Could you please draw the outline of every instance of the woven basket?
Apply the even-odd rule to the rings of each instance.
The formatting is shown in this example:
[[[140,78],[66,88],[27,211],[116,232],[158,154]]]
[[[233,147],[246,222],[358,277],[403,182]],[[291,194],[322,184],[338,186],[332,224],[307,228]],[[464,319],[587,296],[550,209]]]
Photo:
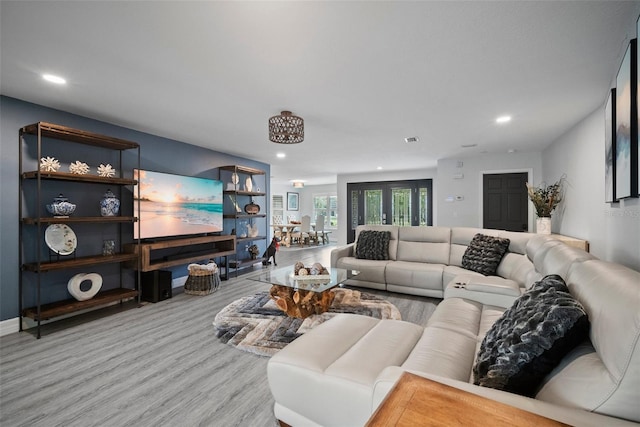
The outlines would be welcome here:
[[[189,275],[184,286],[184,293],[194,295],[199,295],[199,296],[211,294],[217,290],[220,284],[220,279],[218,269],[213,270],[209,269],[193,268],[191,264],[189,267]]]

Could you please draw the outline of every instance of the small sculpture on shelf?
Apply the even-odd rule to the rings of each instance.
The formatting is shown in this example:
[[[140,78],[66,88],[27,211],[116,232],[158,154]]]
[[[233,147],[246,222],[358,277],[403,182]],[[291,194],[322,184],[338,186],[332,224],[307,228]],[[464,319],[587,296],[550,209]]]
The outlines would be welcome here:
[[[101,216],[117,216],[119,211],[120,204],[120,200],[115,196],[112,191],[108,189],[100,203]]]
[[[250,254],[252,260],[255,260],[257,257],[259,253],[259,249],[257,245],[253,244],[254,245],[249,246],[248,250]]]
[[[60,164],[58,160],[52,157],[42,157],[40,160],[40,171],[47,172],[56,172],[60,168]]]
[[[242,210],[239,206],[236,200],[230,195],[229,194],[229,198],[233,204],[237,214],[242,212]]]
[[[251,202],[247,204],[244,206],[244,210],[247,214],[254,215],[259,213],[260,211],[260,206],[252,201]]]
[[[105,164],[100,164],[100,165],[97,169],[98,175],[102,177],[114,177],[115,175],[115,169],[109,164],[103,165]]]
[[[251,177],[247,177],[245,181],[245,191],[250,192],[252,191],[253,187],[253,183]]]
[[[247,224],[247,235],[252,238],[258,236],[259,231],[258,229],[258,225],[256,224],[252,226],[251,224]]]
[[[69,165],[69,171],[73,174],[84,175],[88,173],[90,169],[89,167],[86,163],[78,161],[75,161]]]

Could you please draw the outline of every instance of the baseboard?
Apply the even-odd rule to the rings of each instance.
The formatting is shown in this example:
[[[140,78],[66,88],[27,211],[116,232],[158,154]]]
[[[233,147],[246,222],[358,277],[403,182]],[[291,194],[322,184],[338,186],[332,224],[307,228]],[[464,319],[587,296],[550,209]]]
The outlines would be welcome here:
[[[172,288],[178,288],[183,287],[188,277],[189,276],[184,276],[180,277],[172,279]]]
[[[15,317],[17,318],[8,319],[3,321],[0,321],[0,336],[4,336],[12,333],[19,332],[19,317]]]

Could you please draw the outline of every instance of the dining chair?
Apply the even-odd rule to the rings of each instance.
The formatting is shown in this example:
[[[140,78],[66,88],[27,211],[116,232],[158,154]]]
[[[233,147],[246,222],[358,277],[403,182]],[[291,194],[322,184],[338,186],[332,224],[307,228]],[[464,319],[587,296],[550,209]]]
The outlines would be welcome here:
[[[311,227],[311,221],[309,215],[304,215],[301,219],[301,223],[299,228],[291,234],[292,240],[297,240],[301,246],[304,246],[305,241],[309,241],[310,237]]]
[[[310,232],[311,239],[315,241],[318,245],[322,239],[323,245],[325,242],[325,233],[324,229],[325,221],[325,215],[318,215],[316,218],[315,229]]]

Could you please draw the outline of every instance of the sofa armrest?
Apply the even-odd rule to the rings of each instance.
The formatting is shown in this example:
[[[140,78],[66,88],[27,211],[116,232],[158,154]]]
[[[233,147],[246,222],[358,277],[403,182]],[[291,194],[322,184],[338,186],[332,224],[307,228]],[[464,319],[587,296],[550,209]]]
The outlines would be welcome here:
[[[353,252],[354,244],[352,243],[347,245],[335,248],[331,252],[331,257],[330,266],[334,268],[337,267],[337,262],[340,258],[353,256]]]
[[[477,395],[564,423],[577,426],[593,427],[608,426],[638,426],[638,424],[630,421],[603,415],[576,408],[567,407],[499,390],[477,386],[473,384],[421,372],[408,370],[407,372]],[[374,385],[372,400],[372,414],[381,403],[404,371],[401,367],[393,366],[385,369],[378,377]]]
[[[519,285],[516,281],[496,276],[490,276],[462,275],[457,276],[445,287],[444,298],[461,298],[468,299],[489,305],[493,305],[506,308],[510,307],[517,297],[521,296],[521,289]]]

